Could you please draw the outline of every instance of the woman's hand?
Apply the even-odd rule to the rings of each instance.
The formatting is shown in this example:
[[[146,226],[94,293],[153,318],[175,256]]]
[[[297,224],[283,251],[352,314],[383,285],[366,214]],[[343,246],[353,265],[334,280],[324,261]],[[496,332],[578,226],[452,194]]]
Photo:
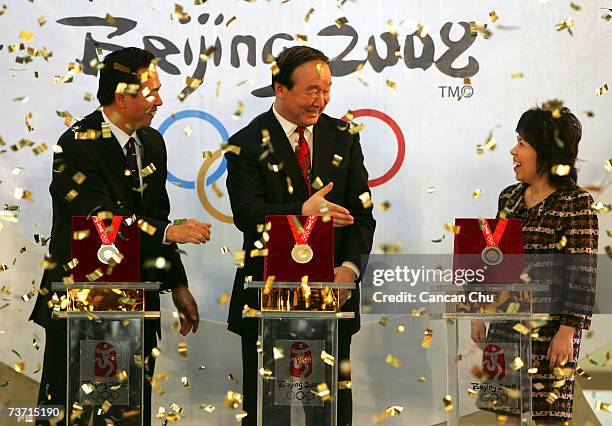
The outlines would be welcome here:
[[[549,359],[549,367],[551,371],[555,367],[563,366],[565,363],[573,361],[573,338],[575,329],[573,327],[565,325],[561,325],[559,329],[551,341],[547,353],[547,359]]]
[[[485,342],[486,334],[486,323],[482,320],[471,320],[471,337],[474,342],[478,344],[481,344]]]

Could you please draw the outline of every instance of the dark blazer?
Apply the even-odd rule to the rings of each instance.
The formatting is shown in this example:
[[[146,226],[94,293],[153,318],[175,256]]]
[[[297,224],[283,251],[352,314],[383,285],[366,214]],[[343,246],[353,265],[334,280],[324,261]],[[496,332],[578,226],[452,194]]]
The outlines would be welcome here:
[[[140,194],[133,190],[129,179],[123,172],[128,168],[123,150],[114,136],[92,140],[75,140],[74,131],[100,130],[103,119],[101,111],[95,111],[73,126],[62,135],[57,143],[63,151],[54,155],[52,179],[49,189],[52,197],[53,215],[51,238],[49,248],[50,253],[57,266],[44,272],[40,288],[51,289],[51,282],[62,282],[62,277],[70,275],[61,266],[71,260],[71,216],[76,215],[90,215],[100,211],[110,211],[117,215],[130,216],[134,214],[157,228],[152,236],[140,231],[141,281],[158,281],[162,283],[162,290],[167,290],[178,285],[188,283],[176,244],[163,244],[162,240],[170,210],[169,198],[165,187],[167,172],[167,157],[165,143],[159,132],[149,127],[136,131],[145,151],[142,160],[143,168],[153,162],[157,170],[142,180],[147,184],[140,202]],[[66,331],[64,320],[51,319],[51,312],[47,305],[53,292],[46,295],[39,294],[30,319],[44,327],[59,332]],[[171,266],[168,270],[147,269],[143,266],[147,259],[165,257]],[[160,305],[159,292],[147,292],[145,301],[147,310],[158,310]],[[71,178],[78,170],[86,175],[86,179],[80,186]],[[69,202],[65,197],[72,188],[78,192],[78,196]],[[159,336],[161,327],[158,319],[155,325]]]
[[[252,276],[255,281],[263,278],[263,257],[249,258],[248,255],[255,241],[260,238],[256,228],[258,224],[263,224],[266,215],[300,215],[302,203],[308,199],[308,193],[294,151],[280,124],[271,109],[257,117],[248,125],[230,138],[228,143],[241,147],[240,156],[227,151],[228,176],[226,182],[235,224],[244,236],[243,248],[246,252],[245,267],[237,269],[231,298],[228,322],[229,330],[242,335],[257,335],[257,319],[242,318],[242,311],[245,304],[258,308],[257,290],[243,288],[245,276]],[[334,228],[334,263],[337,267],[345,261],[351,261],[363,271],[361,254],[370,254],[375,224],[371,208],[364,208],[358,196],[369,191],[368,178],[358,134],[351,135],[346,129],[347,123],[322,114],[313,130],[313,153],[312,172],[313,179],[319,176],[325,185],[333,180],[334,188],[325,198],[329,201],[341,205],[348,209],[355,219],[355,224],[342,228]],[[341,331],[353,334],[360,328],[358,290],[344,306],[343,310],[357,312],[355,320],[341,320]],[[265,150],[262,146],[262,132],[265,128],[269,131],[273,152],[260,162],[259,157]],[[339,167],[333,166],[334,153],[342,157]],[[282,164],[282,168],[278,173],[270,169],[269,164]],[[286,177],[290,177],[294,189],[291,195],[288,190]]]

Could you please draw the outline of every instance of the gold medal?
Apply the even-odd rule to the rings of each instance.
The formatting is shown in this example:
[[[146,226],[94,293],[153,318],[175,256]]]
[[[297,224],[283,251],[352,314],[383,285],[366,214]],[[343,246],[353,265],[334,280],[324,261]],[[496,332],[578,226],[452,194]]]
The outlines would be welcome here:
[[[296,244],[291,251],[291,255],[293,260],[298,263],[303,264],[310,262],[312,259],[314,254],[312,249],[309,245],[305,244]]]

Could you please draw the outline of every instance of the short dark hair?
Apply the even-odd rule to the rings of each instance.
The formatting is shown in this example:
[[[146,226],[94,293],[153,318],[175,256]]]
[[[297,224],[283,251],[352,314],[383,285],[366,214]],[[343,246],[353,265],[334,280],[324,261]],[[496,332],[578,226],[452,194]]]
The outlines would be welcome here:
[[[578,147],[582,134],[582,125],[576,116],[566,107],[560,107],[558,117],[554,116],[552,111],[538,107],[535,107],[523,113],[518,122],[516,132],[534,148],[537,154],[537,174],[547,173],[550,184],[556,188],[563,188],[577,184],[577,171],[575,167],[578,151]],[[568,165],[572,168],[567,175],[561,176],[552,172],[553,166],[559,164]]]
[[[294,83],[292,77],[293,71],[299,66],[309,61],[318,60],[329,64],[329,60],[327,56],[320,51],[311,47],[299,45],[290,47],[283,50],[276,59],[276,65],[278,66],[279,72],[272,75],[272,87],[274,90],[274,83],[277,82],[285,86],[289,89],[293,89]]]
[[[102,106],[110,105],[114,101],[116,88],[119,83],[134,84],[140,84],[140,78],[137,73],[138,70],[147,67],[154,61],[155,57],[152,53],[142,49],[134,47],[127,47],[113,52],[107,55],[103,60],[104,67],[100,70],[100,74],[97,98]]]

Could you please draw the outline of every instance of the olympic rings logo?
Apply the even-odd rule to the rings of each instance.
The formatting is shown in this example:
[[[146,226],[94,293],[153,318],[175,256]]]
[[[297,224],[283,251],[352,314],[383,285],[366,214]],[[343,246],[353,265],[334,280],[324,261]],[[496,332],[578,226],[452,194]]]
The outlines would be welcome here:
[[[309,401],[313,399],[314,397],[314,393],[312,392],[305,392],[301,391],[295,392],[291,391],[288,391],[286,395],[287,400],[292,400],[305,401],[303,400]]]
[[[208,197],[206,189],[222,177],[227,169],[227,163],[221,148],[213,152],[211,157],[205,160],[199,170],[196,180],[192,181],[180,178],[168,170],[167,181],[183,189],[195,189],[204,208],[211,216],[221,222],[229,224],[233,223],[233,217],[223,213],[213,206]],[[368,185],[372,188],[386,183],[398,173],[403,163],[406,149],[405,138],[398,124],[388,115],[380,111],[372,109],[359,109],[352,112],[353,118],[368,117],[380,120],[390,127],[395,136],[397,145],[397,155],[390,169],[380,176],[369,180]],[[181,120],[189,118],[196,118],[207,122],[213,126],[219,134],[222,143],[228,140],[229,134],[223,123],[209,113],[199,110],[183,110],[167,118],[158,129],[162,135],[175,123]],[[218,159],[220,162],[216,169],[208,176],[209,170]],[[341,118],[346,121],[347,116]]]

